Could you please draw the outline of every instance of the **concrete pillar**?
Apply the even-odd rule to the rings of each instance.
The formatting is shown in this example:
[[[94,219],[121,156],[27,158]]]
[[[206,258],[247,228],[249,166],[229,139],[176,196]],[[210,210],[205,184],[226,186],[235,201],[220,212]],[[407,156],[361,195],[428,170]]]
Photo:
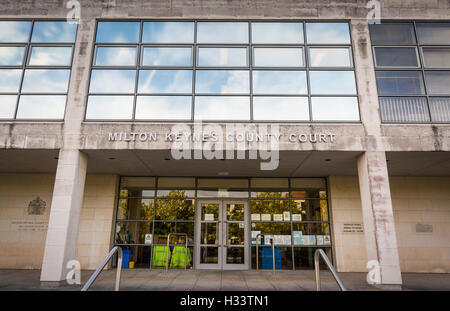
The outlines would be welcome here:
[[[359,156],[357,161],[364,227],[367,257],[369,261],[374,260],[378,261],[380,269],[379,280],[381,285],[388,285],[396,287],[401,287],[402,281],[395,228],[388,175],[385,152],[379,151],[367,151]]]
[[[66,266],[68,261],[75,259],[78,231],[79,219],[83,201],[87,164],[87,155],[77,150],[70,150],[62,149],[59,154],[59,159],[57,169],[47,233],[41,275],[41,281],[60,281],[66,279],[67,270]]]

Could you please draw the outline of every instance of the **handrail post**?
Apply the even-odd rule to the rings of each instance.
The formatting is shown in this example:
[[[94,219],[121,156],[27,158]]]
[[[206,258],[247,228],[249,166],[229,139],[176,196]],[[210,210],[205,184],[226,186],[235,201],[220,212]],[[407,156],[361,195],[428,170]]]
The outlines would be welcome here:
[[[262,234],[257,234],[256,239],[256,270],[259,271],[259,262],[258,257],[259,259],[259,254],[258,241],[259,241]]]
[[[316,282],[316,290],[319,291],[321,290],[320,277],[319,261],[320,257],[321,256],[329,269],[331,272],[338,285],[342,291],[347,291],[347,290],[338,275],[330,261],[325,253],[322,249],[317,249],[314,255],[315,274]]]
[[[169,254],[170,236],[175,235],[184,236],[185,238],[185,258],[184,263],[185,267],[185,271],[187,271],[187,259],[188,249],[187,251],[188,245],[188,235],[185,233],[169,233],[167,238],[166,255],[166,272],[168,272],[169,260]]]
[[[258,245],[259,245],[258,241],[260,241],[260,237],[265,234],[257,234],[256,237],[256,270],[259,271],[259,249]],[[273,272],[275,272],[275,256],[274,243],[274,239],[272,236],[271,240],[272,254],[273,268]]]
[[[276,269],[275,268],[275,257],[274,238],[272,237],[271,241],[272,247],[273,267],[273,271],[274,273]]]

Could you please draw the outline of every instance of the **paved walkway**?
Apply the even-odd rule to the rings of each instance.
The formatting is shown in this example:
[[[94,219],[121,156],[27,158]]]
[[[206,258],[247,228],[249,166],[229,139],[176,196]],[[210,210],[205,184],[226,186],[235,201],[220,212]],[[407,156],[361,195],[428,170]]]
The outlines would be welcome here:
[[[167,273],[161,270],[137,269],[122,269],[121,290],[130,290],[151,291],[155,290],[166,291],[272,291],[315,291],[315,282],[314,271],[310,270],[298,271],[278,271],[274,273],[270,271],[236,271],[172,270]],[[81,285],[69,285],[64,282],[56,283],[39,281],[40,270],[0,270],[0,290],[80,290]],[[403,290],[450,290],[450,274],[435,274],[403,273]],[[365,280],[366,273],[338,273],[348,290],[379,290],[367,284]],[[96,281],[90,290],[113,290],[115,275],[115,270],[105,270]],[[322,290],[340,290],[328,271],[321,271]],[[82,285],[88,280],[93,271],[82,271],[81,278]]]

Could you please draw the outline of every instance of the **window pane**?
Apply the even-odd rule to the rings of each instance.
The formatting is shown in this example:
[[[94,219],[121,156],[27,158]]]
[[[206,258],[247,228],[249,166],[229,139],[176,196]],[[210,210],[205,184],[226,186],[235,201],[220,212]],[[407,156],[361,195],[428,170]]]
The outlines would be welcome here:
[[[24,57],[25,47],[3,46],[4,47],[0,47],[0,66],[13,66],[22,65]],[[1,28],[1,23],[0,26]]]
[[[163,120],[175,119],[179,120],[186,119],[191,119],[191,115],[192,97],[188,96],[138,96],[136,106],[136,119],[159,119]]]
[[[15,111],[17,99],[17,95],[0,95],[0,119],[10,119],[14,118]]]
[[[140,22],[99,22],[97,27],[97,31],[96,42],[107,43],[134,43],[139,42],[140,28]]]
[[[31,22],[27,21],[0,21],[0,42],[16,43],[19,42],[28,42],[29,38],[31,26]]]
[[[315,67],[351,67],[352,65],[351,53],[349,48],[310,48],[309,50],[310,62],[310,66]]]
[[[359,112],[358,101],[356,97],[311,97],[312,113],[312,119],[315,121],[360,121]]]
[[[192,51],[190,47],[189,48],[159,47],[146,47],[143,51],[143,56],[142,65],[145,66],[191,66],[192,64],[191,59]]]
[[[43,65],[54,66],[70,66],[72,57],[72,47],[40,47],[34,46],[31,51],[31,55],[29,65],[40,65],[45,66]]]
[[[310,71],[310,85],[312,94],[335,94],[337,95],[356,94],[356,85],[354,73],[353,71]]]
[[[66,100],[66,95],[22,95],[20,97],[17,115],[17,119],[63,119],[64,115]]]
[[[169,193],[170,199],[156,199],[156,220],[194,220],[194,199],[188,199],[183,190],[174,190]]]
[[[193,43],[194,39],[194,22],[145,22],[143,28],[143,32],[142,43]]]
[[[303,37],[303,23],[285,22],[280,23],[268,22],[253,22],[252,25],[252,42],[256,44],[301,44],[304,42]]]
[[[248,22],[197,22],[197,43],[248,43]]]
[[[303,71],[253,71],[253,90],[254,94],[277,94],[284,95],[282,94],[297,95],[307,95],[307,90],[306,73]]]
[[[424,60],[424,65],[425,67],[434,68],[450,68],[450,48],[422,48]]]
[[[152,220],[154,211],[154,199],[130,198],[120,199],[119,202],[116,219],[124,220]]]
[[[236,94],[249,93],[249,71],[236,71],[214,70],[197,70],[196,73],[196,93],[225,94]]]
[[[430,120],[428,110],[426,98],[422,97],[379,97],[380,109],[382,121],[387,122],[426,122]]]
[[[418,57],[416,52],[416,48],[407,48],[403,47],[399,48],[387,47],[375,47],[375,58],[376,66],[383,67],[419,67]]]
[[[350,36],[349,27],[348,23],[318,23],[306,23],[307,39],[308,44],[350,44]]]
[[[303,55],[303,48],[254,48],[254,66],[263,67],[299,67],[304,66]]]
[[[133,96],[89,96],[87,106],[86,119],[118,119],[128,119],[128,120],[132,118],[133,103],[134,99]]]
[[[406,45],[415,44],[416,42],[414,33],[414,29],[412,23],[384,23],[380,24],[373,24],[369,25],[370,31],[371,41],[373,45]]]
[[[22,92],[50,93],[63,93],[67,92],[68,88],[70,74],[70,70],[60,69],[30,69],[25,71],[22,88]]]
[[[221,66],[236,67],[240,67],[247,66],[247,48],[198,48],[198,66],[204,66],[217,67]]]
[[[91,76],[90,89],[90,93],[134,93],[135,88],[136,70],[92,70]]]
[[[191,70],[141,70],[139,73],[139,78],[138,93],[185,93],[192,94],[192,77],[193,75]]]
[[[450,23],[417,23],[416,26],[418,39],[420,44],[437,44],[448,45],[450,41]]]
[[[418,94],[416,95],[424,94],[424,84],[421,72],[417,71],[377,71],[376,74],[378,93],[381,95],[399,95]]]
[[[97,47],[95,61],[95,65],[100,66],[136,66],[136,47]]]
[[[220,96],[197,96],[195,99],[195,119],[214,120],[250,120],[250,101],[249,97],[242,97],[232,96],[228,97]]]
[[[0,69],[0,92],[18,92],[19,90],[22,71],[21,69]]]
[[[300,200],[292,200],[291,205],[292,203],[292,214],[295,215],[292,220],[296,222],[299,221],[328,221],[328,215],[327,200],[308,200],[302,199]]]
[[[77,28],[77,24],[72,24],[67,22],[61,21],[52,21],[54,22],[46,21],[38,21],[34,23],[33,32],[31,42],[59,42],[70,43],[75,42]]]
[[[450,122],[450,97],[442,97],[440,98],[430,98],[430,102],[431,120],[434,122]]]
[[[425,72],[425,79],[427,87],[428,93],[428,94],[435,95],[446,94],[450,94],[450,71],[429,71]]]
[[[307,97],[253,97],[253,110],[254,120],[279,120],[283,121],[292,120],[309,120],[309,106]]]

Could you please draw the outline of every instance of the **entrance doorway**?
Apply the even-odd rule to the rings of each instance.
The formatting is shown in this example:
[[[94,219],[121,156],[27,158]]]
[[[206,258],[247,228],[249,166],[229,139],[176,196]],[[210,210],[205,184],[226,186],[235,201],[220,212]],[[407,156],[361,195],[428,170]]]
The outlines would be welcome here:
[[[197,204],[196,217],[196,245],[195,249],[196,267],[200,269],[209,269],[242,270],[249,269],[249,222],[247,201],[243,200],[228,200],[199,200]]]

